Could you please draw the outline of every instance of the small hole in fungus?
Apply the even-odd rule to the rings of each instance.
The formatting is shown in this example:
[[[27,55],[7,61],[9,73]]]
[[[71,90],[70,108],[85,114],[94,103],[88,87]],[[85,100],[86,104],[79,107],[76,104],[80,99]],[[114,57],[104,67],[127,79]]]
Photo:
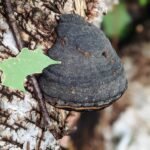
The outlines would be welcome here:
[[[102,56],[105,56],[103,57],[107,58],[107,54],[104,50],[104,52],[102,52]]]

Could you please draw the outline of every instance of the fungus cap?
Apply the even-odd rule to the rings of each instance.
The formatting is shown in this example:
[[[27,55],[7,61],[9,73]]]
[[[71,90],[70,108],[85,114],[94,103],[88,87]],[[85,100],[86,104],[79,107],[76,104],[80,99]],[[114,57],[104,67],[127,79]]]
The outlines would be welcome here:
[[[39,80],[39,84],[44,97],[51,104],[57,107],[66,109],[81,110],[91,110],[104,108],[119,98],[123,94],[127,87],[127,81],[125,77],[124,70],[120,60],[115,51],[112,47],[109,41],[101,30],[91,24],[86,22],[83,18],[77,15],[70,14],[66,14],[61,16],[56,30],[57,32],[57,38],[56,42],[50,50],[49,49],[48,55],[53,59],[61,61],[62,63],[58,65],[49,66],[43,70],[43,72],[40,76]]]

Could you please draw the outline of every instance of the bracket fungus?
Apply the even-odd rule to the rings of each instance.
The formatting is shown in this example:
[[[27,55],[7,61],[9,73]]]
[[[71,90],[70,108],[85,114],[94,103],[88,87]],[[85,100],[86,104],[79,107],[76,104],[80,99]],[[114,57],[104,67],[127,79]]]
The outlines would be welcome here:
[[[58,25],[56,29],[57,33],[57,38],[56,42],[50,50],[49,49],[48,55],[52,58],[63,62],[59,65],[49,66],[43,70],[43,72],[38,79],[41,90],[45,100],[47,100],[50,104],[55,106],[59,108],[75,110],[94,110],[103,108],[109,105],[122,96],[127,87],[127,81],[125,77],[124,70],[120,60],[115,51],[112,47],[109,41],[104,34],[100,29],[91,24],[86,22],[83,18],[77,15],[71,14],[65,14],[61,16]]]

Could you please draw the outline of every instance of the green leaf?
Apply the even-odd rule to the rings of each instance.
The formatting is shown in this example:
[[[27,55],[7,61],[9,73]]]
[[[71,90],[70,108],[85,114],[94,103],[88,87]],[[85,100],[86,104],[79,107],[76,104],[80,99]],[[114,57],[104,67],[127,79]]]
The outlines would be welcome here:
[[[38,48],[37,49],[33,51],[28,49],[29,48],[23,48],[20,53],[16,57],[12,57],[1,62],[0,63],[0,70],[4,71],[3,72],[2,77],[2,84],[5,86],[7,86],[13,89],[19,89],[17,90],[25,91],[23,84],[25,80],[27,75],[30,75],[36,73],[41,73],[43,69],[49,65],[55,64],[59,64],[61,63],[60,61],[56,61],[51,59],[47,56],[43,54],[42,49]]]
[[[120,3],[117,7],[115,7],[113,11],[109,13],[104,17],[103,24],[105,33],[110,37],[115,37],[115,38],[117,37],[118,38],[125,34],[124,30],[125,30],[126,27],[127,29],[127,25],[131,22],[131,18],[128,13],[127,11],[124,3]]]

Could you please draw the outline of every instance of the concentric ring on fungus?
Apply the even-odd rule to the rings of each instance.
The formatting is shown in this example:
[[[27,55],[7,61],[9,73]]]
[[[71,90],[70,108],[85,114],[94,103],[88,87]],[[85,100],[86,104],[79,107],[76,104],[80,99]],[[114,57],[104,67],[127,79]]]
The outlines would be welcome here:
[[[39,79],[39,84],[44,97],[50,104],[60,108],[78,110],[91,110],[100,109],[105,107],[109,105],[122,96],[127,87],[127,81],[125,77],[124,70],[120,60],[115,51],[112,47],[109,41],[106,37],[102,31],[93,25],[88,23],[81,17],[77,15],[71,14],[61,15],[56,31],[57,31],[57,38],[56,42],[50,50],[49,50],[48,54],[52,59],[58,60],[62,62],[62,64],[50,66],[44,69]]]

